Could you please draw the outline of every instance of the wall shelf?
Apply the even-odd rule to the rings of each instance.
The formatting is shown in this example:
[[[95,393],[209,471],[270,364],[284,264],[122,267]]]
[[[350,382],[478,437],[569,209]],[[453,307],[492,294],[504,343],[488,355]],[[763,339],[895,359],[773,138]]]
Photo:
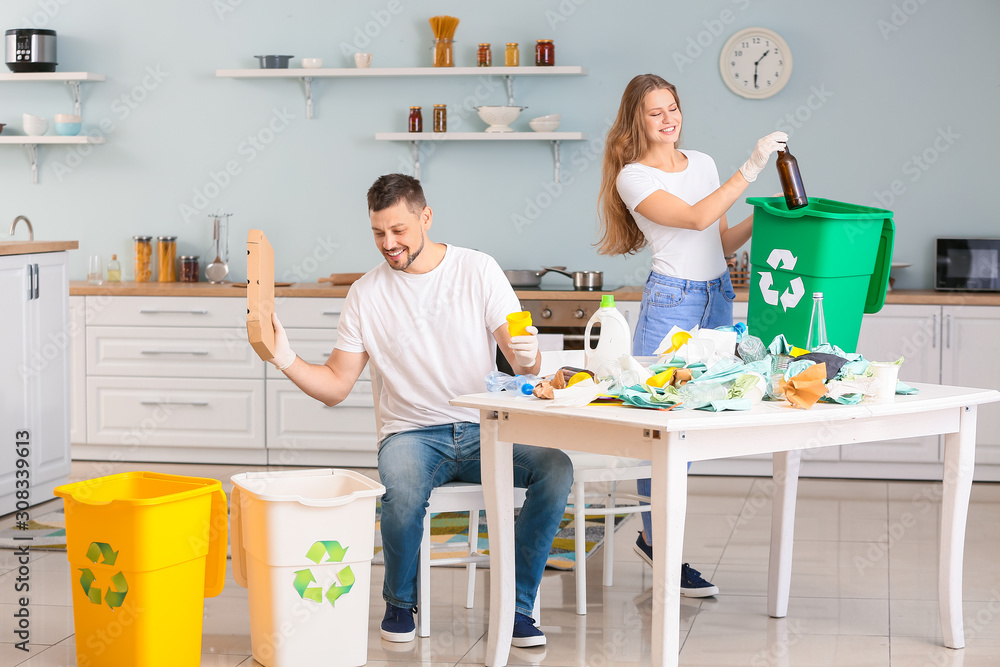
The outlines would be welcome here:
[[[420,180],[420,143],[426,141],[550,141],[553,149],[554,173],[554,183],[560,183],[560,141],[579,141],[587,139],[586,133],[577,132],[512,132],[508,133],[466,132],[416,133],[398,132],[396,133],[376,133],[375,137],[376,141],[405,141],[411,144],[414,166],[414,177]]]
[[[77,116],[81,114],[80,82],[102,82],[106,80],[106,75],[86,72],[41,72],[39,73],[0,73],[0,82],[35,82],[39,81],[62,82],[68,86],[74,103],[74,112]]]
[[[312,85],[313,79],[326,78],[414,77],[425,76],[449,77],[490,76],[503,76],[506,84],[509,105],[514,106],[513,79],[517,76],[563,76],[586,75],[588,70],[579,66],[558,66],[546,67],[527,66],[523,67],[420,67],[398,68],[328,68],[310,69],[300,68],[278,69],[218,69],[215,75],[220,78],[246,78],[301,79],[305,88],[307,120],[313,117]]]
[[[25,147],[31,170],[31,179],[33,184],[38,184],[37,163],[37,146],[42,145],[104,144],[106,140],[102,137],[93,137],[82,135],[75,136],[0,136],[0,144],[21,145]]]

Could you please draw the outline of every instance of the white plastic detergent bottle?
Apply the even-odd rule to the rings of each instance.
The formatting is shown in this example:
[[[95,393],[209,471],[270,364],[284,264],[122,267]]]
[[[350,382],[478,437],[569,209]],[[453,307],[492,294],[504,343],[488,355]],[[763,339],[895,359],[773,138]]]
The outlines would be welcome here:
[[[600,368],[605,364],[611,362],[617,362],[622,355],[629,355],[631,351],[631,339],[630,330],[627,320],[615,306],[614,295],[604,294],[601,300],[601,306],[588,322],[584,335],[585,368],[597,375]],[[601,327],[596,347],[591,347],[591,330],[596,323]]]

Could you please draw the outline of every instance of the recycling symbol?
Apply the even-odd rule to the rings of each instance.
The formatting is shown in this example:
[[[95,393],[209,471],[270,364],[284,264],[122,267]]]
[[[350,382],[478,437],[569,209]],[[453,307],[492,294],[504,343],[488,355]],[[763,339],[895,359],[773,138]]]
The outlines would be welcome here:
[[[123,573],[119,570],[111,579],[111,584],[104,596],[104,600],[112,610],[122,605],[128,591],[127,581]],[[97,564],[102,557],[104,565],[114,565],[119,552],[114,551],[108,543],[92,542],[89,547],[86,556],[91,562]],[[90,568],[80,568],[81,574],[80,583],[86,596],[95,604],[101,605],[101,588],[93,585],[97,578]]]
[[[328,556],[326,562],[342,562],[348,547],[343,547],[336,541],[316,541],[306,553],[306,557],[317,564],[322,562],[324,555]],[[315,602],[321,603],[324,596],[320,586],[309,586],[313,583],[317,583],[315,577],[309,568],[293,572],[295,576],[293,585],[301,598]],[[350,566],[346,566],[336,574],[337,583],[328,589],[325,596],[334,607],[337,599],[349,592],[355,583],[356,579]]]
[[[784,311],[796,307],[805,293],[804,285],[801,277],[796,277],[791,280],[788,288],[781,294],[772,287],[774,281],[771,272],[760,272],[760,280],[759,284],[764,301],[770,305],[777,306],[780,301]],[[771,251],[766,263],[773,269],[781,268],[792,271],[798,259],[788,250],[775,248]]]

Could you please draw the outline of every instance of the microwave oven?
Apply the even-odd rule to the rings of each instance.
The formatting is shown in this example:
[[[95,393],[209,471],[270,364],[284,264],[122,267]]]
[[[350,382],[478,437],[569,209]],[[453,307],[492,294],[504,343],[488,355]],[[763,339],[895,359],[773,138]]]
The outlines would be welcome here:
[[[1000,292],[1000,238],[937,238],[935,258],[935,290],[992,291]]]

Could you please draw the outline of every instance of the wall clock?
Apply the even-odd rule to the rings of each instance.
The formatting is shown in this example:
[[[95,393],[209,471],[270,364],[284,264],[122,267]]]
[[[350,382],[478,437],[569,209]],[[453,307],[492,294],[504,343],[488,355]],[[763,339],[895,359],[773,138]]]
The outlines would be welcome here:
[[[782,89],[789,79],[792,69],[792,57],[786,42],[775,32],[766,28],[752,27],[736,32],[723,46],[720,56],[720,70],[723,79],[728,88],[738,95],[752,99],[760,99],[770,97]]]

